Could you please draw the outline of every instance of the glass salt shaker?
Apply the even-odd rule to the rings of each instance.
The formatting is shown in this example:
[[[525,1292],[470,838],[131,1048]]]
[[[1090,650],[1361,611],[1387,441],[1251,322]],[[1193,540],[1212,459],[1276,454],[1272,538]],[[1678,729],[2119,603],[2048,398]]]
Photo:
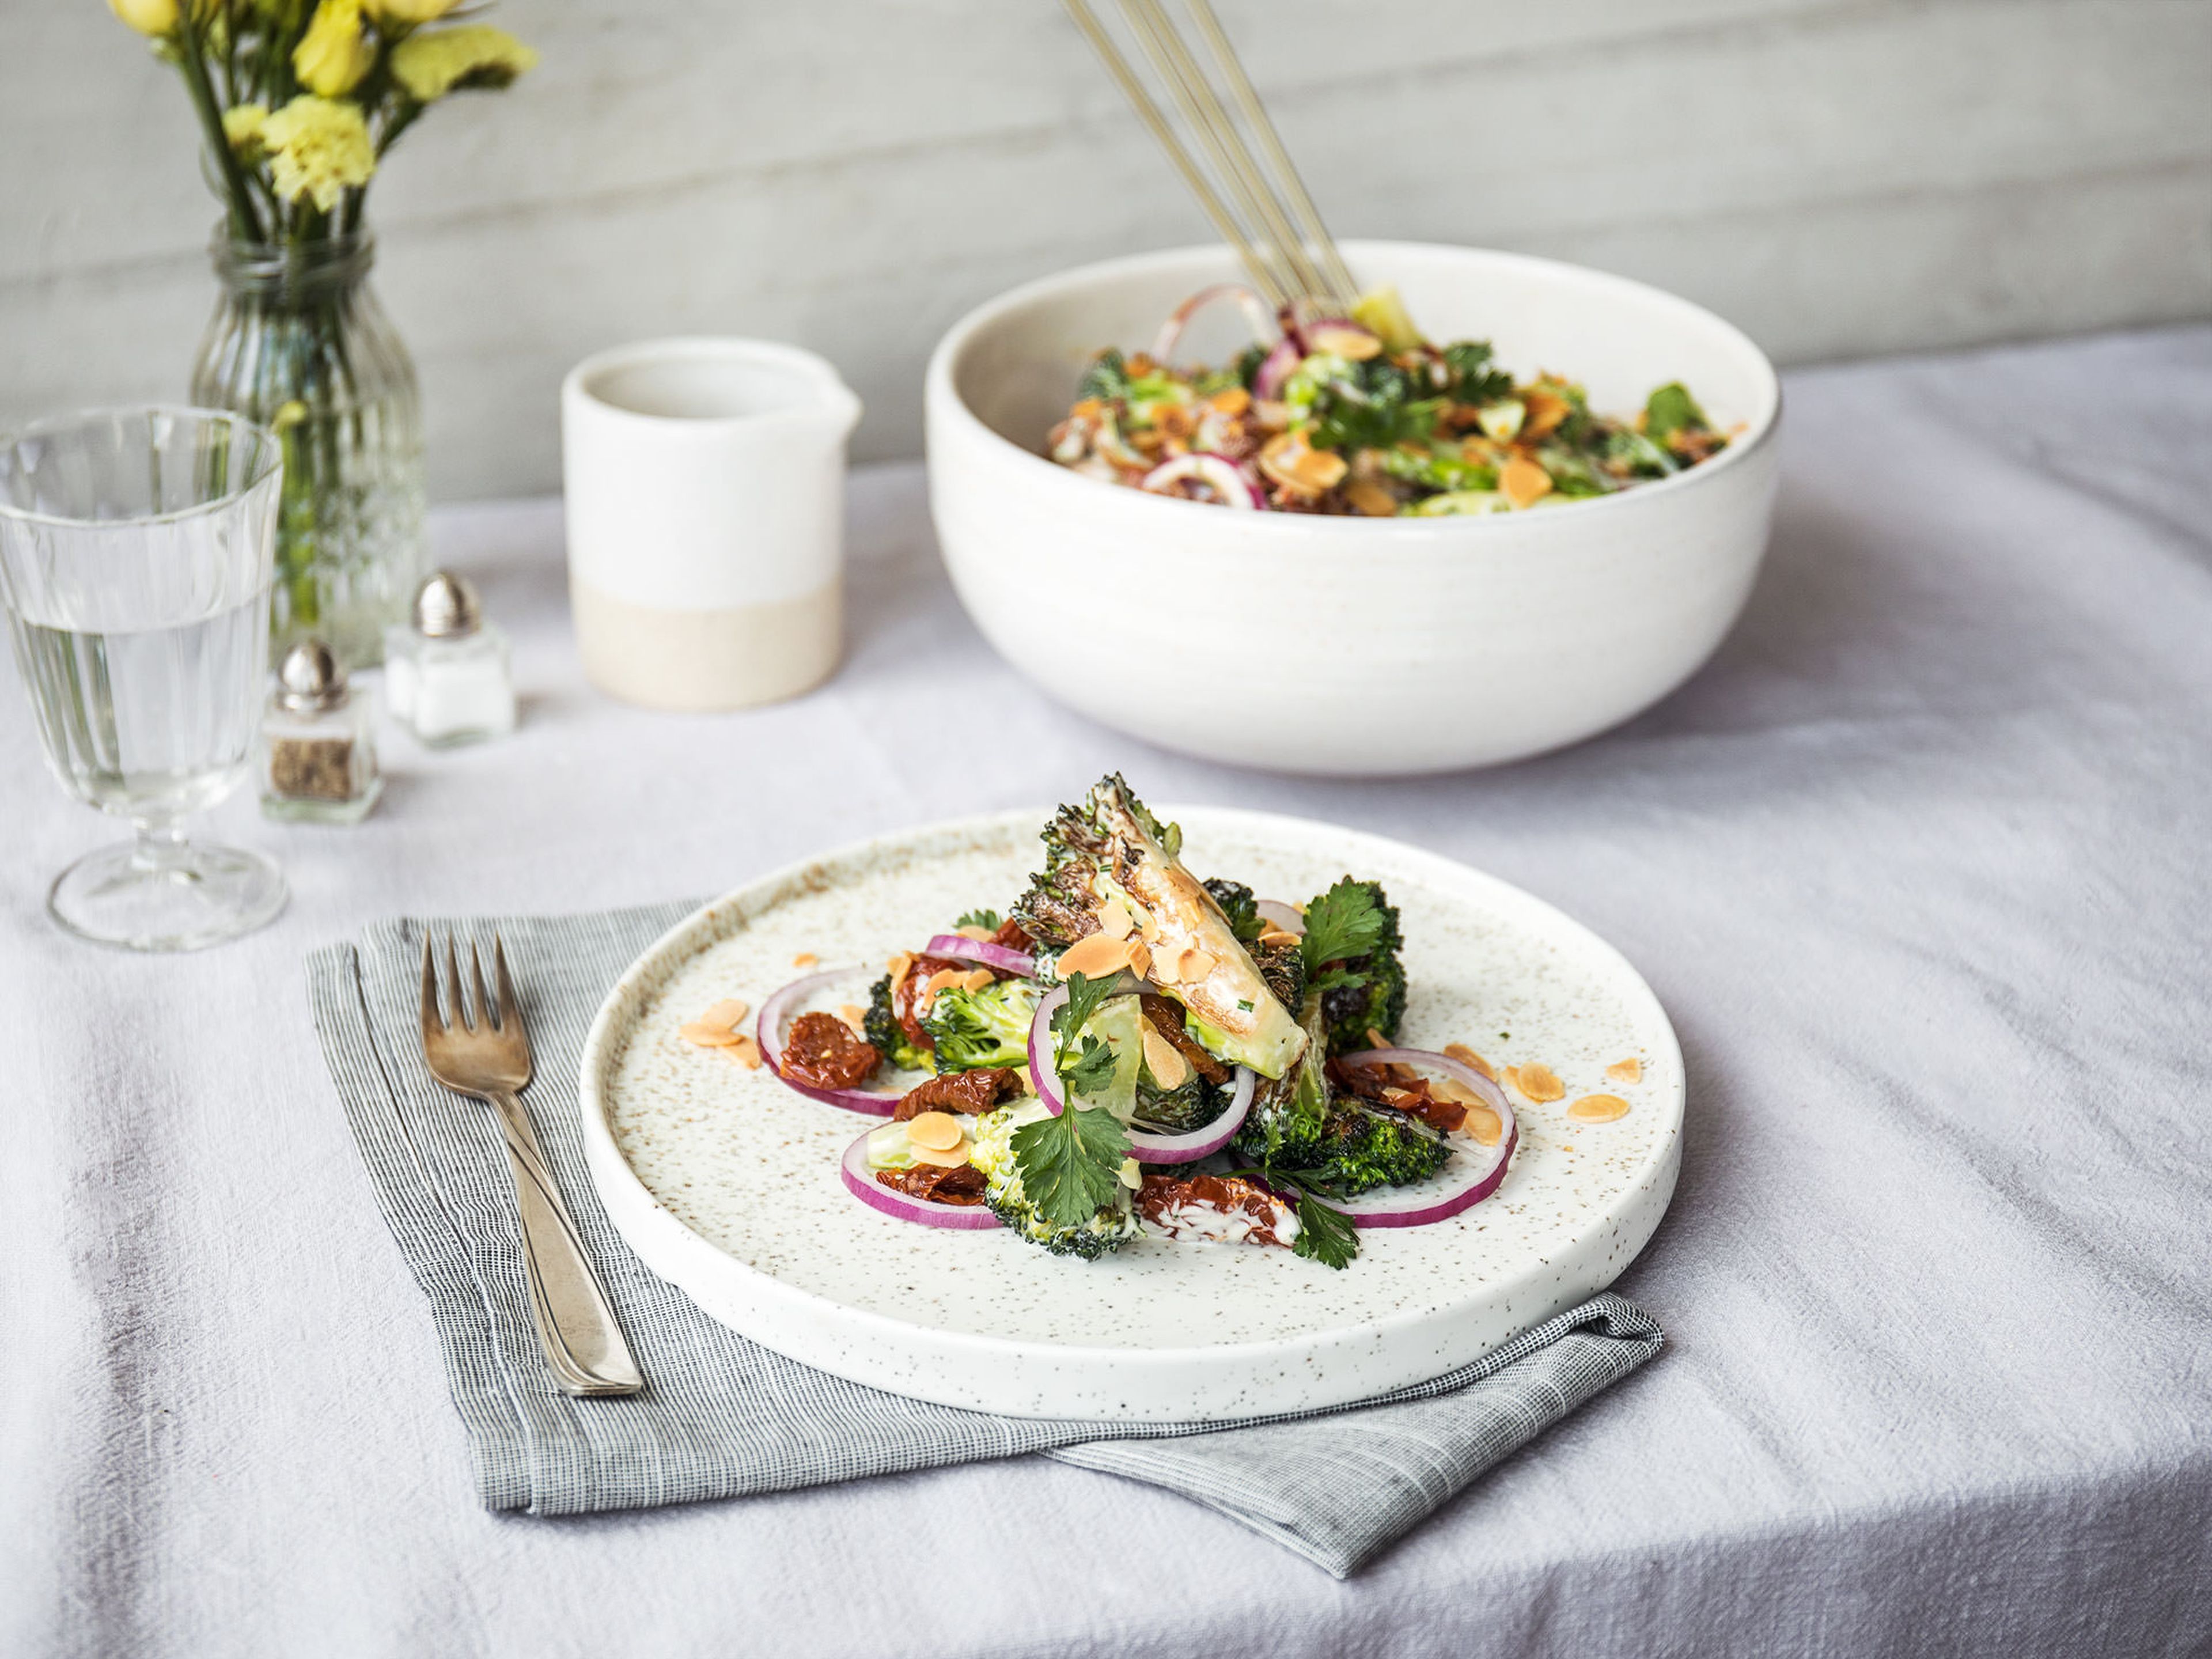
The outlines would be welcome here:
[[[264,714],[259,767],[262,811],[270,817],[287,820],[347,823],[358,822],[372,809],[383,787],[374,741],[374,711],[368,698],[356,700],[331,648],[319,639],[307,639],[293,646],[284,657]]]
[[[386,629],[385,672],[388,704],[425,745],[447,748],[511,732],[517,717],[507,641],[501,629],[483,620],[477,592],[467,579],[441,569],[424,580],[415,596],[411,623]]]

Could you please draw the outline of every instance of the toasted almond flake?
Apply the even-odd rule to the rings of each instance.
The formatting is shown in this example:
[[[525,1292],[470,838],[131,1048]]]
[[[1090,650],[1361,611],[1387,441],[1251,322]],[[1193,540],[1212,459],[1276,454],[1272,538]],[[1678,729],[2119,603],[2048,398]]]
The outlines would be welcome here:
[[[994,930],[977,924],[963,924],[953,930],[957,935],[978,942],[988,942],[994,938]]]
[[[1494,1079],[1504,1086],[1518,1091],[1520,1087],[1517,1066],[1507,1066],[1499,1070]]]
[[[962,975],[958,982],[961,988],[972,993],[981,990],[994,982],[995,976],[988,969],[976,968]]]
[[[1632,1085],[1642,1081],[1643,1064],[1640,1058],[1632,1056],[1607,1066],[1605,1075],[1609,1080]]]
[[[1453,1042],[1446,1045],[1443,1052],[1448,1056],[1461,1062],[1486,1079],[1494,1082],[1498,1080],[1498,1074],[1481,1055],[1464,1042]]]
[[[924,1111],[908,1120],[906,1126],[908,1139],[915,1146],[939,1151],[945,1151],[960,1146],[963,1138],[962,1127],[951,1114],[939,1111]]]
[[[762,1064],[762,1054],[757,1041],[752,1036],[739,1036],[735,1042],[726,1046],[722,1051],[748,1069],[758,1069]]]
[[[1261,931],[1258,937],[1258,942],[1273,948],[1285,943],[1295,944],[1298,936],[1281,928],[1271,922],[1263,922]]]
[[[819,958],[816,954],[810,951],[802,951],[794,956],[792,961],[792,966],[803,970],[811,969],[818,966]]]
[[[859,1006],[850,1003],[840,1006],[838,1012],[840,1018],[858,1034],[865,1036],[866,1011]]]
[[[1395,516],[1399,507],[1398,498],[1385,487],[1371,480],[1358,479],[1346,487],[1346,497],[1357,512],[1365,516],[1380,517]]]
[[[1110,897],[1102,905],[1098,913],[1099,932],[1109,938],[1119,939],[1127,939],[1135,928],[1134,919],[1124,902],[1118,896]]]
[[[940,1167],[957,1167],[969,1162],[969,1151],[963,1143],[950,1148],[941,1149],[910,1145],[910,1153],[915,1162]]]
[[[1577,1098],[1567,1109],[1567,1117],[1577,1121],[1595,1123],[1610,1121],[1624,1116],[1630,1109],[1628,1102],[1620,1096],[1603,1093],[1595,1093]]]
[[[1543,1103],[1563,1098],[1565,1092],[1564,1085],[1552,1068],[1538,1063],[1528,1063],[1514,1069],[1514,1086],[1531,1103]]]
[[[1190,1069],[1187,1059],[1146,1019],[1140,1028],[1145,1063],[1161,1088],[1170,1090],[1179,1087],[1188,1077]]]
[[[1324,323],[1311,326],[1308,331],[1308,337],[1316,350],[1330,352],[1350,361],[1358,362],[1371,359],[1382,352],[1382,342],[1374,334],[1364,328],[1349,327]]]
[[[1515,508],[1527,508],[1552,490],[1553,483],[1548,474],[1534,462],[1517,455],[1506,462],[1499,475],[1499,488]]]
[[[1378,1049],[1387,1048],[1392,1046],[1377,1028],[1371,1026],[1366,1028],[1365,1036],[1370,1048]]]
[[[1446,1076],[1431,1081],[1431,1091],[1438,1097],[1457,1103],[1469,1104],[1484,1103],[1484,1097],[1470,1086],[1453,1077]]]
[[[1090,978],[1101,978],[1117,973],[1128,965],[1131,954],[1127,939],[1112,938],[1102,933],[1088,935],[1060,954],[1055,968],[1063,980],[1079,971]]]
[[[935,970],[925,983],[922,994],[932,1000],[948,987],[964,984],[967,975],[966,969],[948,967]]]
[[[709,1024],[702,1021],[688,1023],[679,1028],[678,1035],[684,1040],[696,1046],[709,1048],[732,1047],[739,1039],[729,1027]]]
[[[1480,1145],[1486,1146],[1496,1145],[1502,1133],[1502,1121],[1497,1112],[1487,1104],[1478,1102],[1468,1104],[1467,1114],[1461,1128]]]
[[[1534,388],[1522,395],[1528,411],[1522,435],[1529,438],[1540,438],[1549,434],[1563,422],[1571,406],[1565,398],[1540,388]]]
[[[1192,948],[1185,951],[1179,964],[1179,982],[1196,983],[1202,981],[1212,974],[1218,963],[1215,956],[1201,949]]]
[[[699,1016],[696,1023],[702,1025],[719,1027],[725,1030],[733,1029],[750,1012],[749,1005],[743,1000],[732,998],[718,1001]]]
[[[1152,956],[1150,951],[1141,939],[1131,939],[1129,943],[1129,967],[1140,977],[1150,978],[1152,971]]]
[[[1157,951],[1152,955],[1153,971],[1150,976],[1158,983],[1176,984],[1182,981],[1182,962],[1189,952],[1188,946],[1175,946],[1161,951]]]
[[[886,965],[894,988],[902,983],[914,963],[912,954],[902,951],[895,954],[888,959]]]
[[[1212,408],[1224,415],[1234,416],[1245,412],[1252,404],[1251,394],[1245,389],[1239,386],[1229,388],[1213,395],[1209,400]]]

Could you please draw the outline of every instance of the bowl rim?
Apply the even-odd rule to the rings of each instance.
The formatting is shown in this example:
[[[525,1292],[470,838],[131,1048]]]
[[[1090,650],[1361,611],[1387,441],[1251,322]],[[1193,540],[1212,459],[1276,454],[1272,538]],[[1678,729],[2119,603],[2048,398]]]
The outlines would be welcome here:
[[[981,419],[959,390],[953,374],[956,362],[986,329],[1021,307],[1099,279],[1143,273],[1202,258],[1227,258],[1230,250],[1218,244],[1194,244],[1126,255],[1070,268],[1018,285],[971,307],[946,331],[932,353],[925,377],[925,423],[933,425],[942,410],[983,440],[996,460],[1032,464],[1024,474],[1045,489],[1065,487],[1044,482],[1048,472],[1071,485],[1111,490],[1119,505],[1142,514],[1209,506],[1114,485],[1073,471],[1012,441]],[[1593,267],[1516,252],[1454,244],[1365,238],[1340,244],[1350,258],[1406,252],[1457,256],[1631,292],[1664,303],[1711,327],[1745,353],[1758,372],[1765,406],[1743,435],[1713,459],[1675,475],[1608,495],[1574,500],[1575,522],[1587,523],[1598,510],[1620,511],[1638,502],[1675,499],[1686,489],[1741,468],[1771,445],[1780,426],[1784,397],[1772,360],[1741,330],[1703,306],[1656,286]],[[1226,514],[1237,531],[1263,537],[1347,536],[1393,526],[1389,534],[1408,548],[1431,542],[1438,534],[1501,536],[1528,528],[1531,514],[1510,514],[1389,519],[1269,512]],[[927,461],[933,470],[939,452],[929,445]],[[1558,523],[1555,514],[1546,514],[1542,522]]]

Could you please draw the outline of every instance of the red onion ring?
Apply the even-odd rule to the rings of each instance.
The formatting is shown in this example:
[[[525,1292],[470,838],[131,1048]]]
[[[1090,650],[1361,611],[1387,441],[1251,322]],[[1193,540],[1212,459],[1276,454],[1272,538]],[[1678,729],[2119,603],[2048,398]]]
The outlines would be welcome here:
[[[1303,359],[1303,353],[1292,337],[1285,337],[1271,350],[1255,373],[1251,395],[1257,400],[1268,401],[1277,398],[1285,381]]]
[[[811,1097],[856,1112],[886,1117],[893,1113],[903,1095],[854,1089],[823,1089],[794,1080],[785,1074],[782,1063],[784,1030],[797,1005],[814,992],[860,970],[847,967],[811,975],[792,982],[770,996],[761,1006],[757,1024],[757,1039],[765,1063],[786,1086]]]
[[[864,1203],[896,1218],[935,1227],[961,1230],[994,1229],[1000,1224],[995,1214],[984,1206],[951,1206],[915,1198],[878,1182],[867,1163],[866,1146],[872,1130],[856,1138],[847,1149],[841,1161],[841,1175],[846,1187]]]
[[[1034,978],[1036,967],[1035,959],[1028,954],[988,941],[977,941],[960,934],[943,934],[933,936],[924,949],[925,955],[970,961],[1027,978]]]
[[[1159,1164],[1187,1164],[1208,1155],[1226,1145],[1243,1122],[1256,1096],[1256,1074],[1247,1066],[1237,1066],[1231,1102],[1219,1116],[1199,1128],[1174,1135],[1129,1127],[1133,1154],[1142,1163]],[[1055,1071],[1045,1058],[1052,1050],[1050,1019],[1068,998],[1066,986],[1056,988],[1041,1003],[1030,1030],[1028,1067],[1032,1088],[1054,1116],[1065,1109]]]
[[[1227,507],[1242,510],[1267,510],[1267,498],[1238,466],[1228,458],[1212,452],[1195,452],[1170,459],[1146,472],[1139,487],[1154,493],[1164,493],[1169,486],[1193,477],[1212,488]]]
[[[1517,1119],[1502,1088],[1465,1065],[1441,1053],[1410,1048],[1379,1048],[1340,1055],[1342,1064],[1360,1066],[1403,1064],[1441,1072],[1476,1092],[1500,1119],[1501,1131],[1497,1146],[1485,1148],[1468,1136],[1451,1137],[1455,1158],[1440,1175],[1411,1188],[1384,1188],[1348,1199],[1325,1200],[1364,1228],[1410,1227],[1431,1224],[1456,1215],[1490,1195],[1502,1182],[1517,1142]]]
[[[1236,297],[1252,325],[1255,340],[1264,342],[1275,335],[1275,319],[1256,294],[1247,286],[1237,283],[1220,283],[1204,288],[1182,302],[1163,324],[1150,354],[1155,362],[1164,366],[1169,365],[1182,335],[1193,317],[1206,306],[1224,298]]]
[[[1264,898],[1255,901],[1255,911],[1261,919],[1272,922],[1278,929],[1302,937],[1305,930],[1304,916],[1296,907],[1284,902]]]

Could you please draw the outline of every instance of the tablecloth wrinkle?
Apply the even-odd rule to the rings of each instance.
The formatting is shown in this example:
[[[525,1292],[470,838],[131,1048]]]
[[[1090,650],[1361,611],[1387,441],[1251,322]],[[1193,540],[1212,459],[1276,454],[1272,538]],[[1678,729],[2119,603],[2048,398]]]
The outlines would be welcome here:
[[[734,1497],[1036,1452],[1176,1491],[1239,1520],[1339,1576],[1348,1574],[1502,1458],[1656,1353],[1662,1338],[1650,1317],[1619,1297],[1602,1297],[1540,1325],[1477,1363],[1336,1417],[1308,1413],[1249,1427],[1037,1421],[956,1410],[866,1389],[786,1359],[720,1327],[636,1260],[605,1215],[583,1163],[577,1085],[583,1040],[605,994],[636,956],[695,906],[687,901],[600,915],[386,921],[310,958],[307,985],[315,1024],[383,1214],[429,1303],[484,1504],[550,1516]],[[424,937],[504,941],[532,1036],[535,1078],[522,1098],[649,1385],[634,1399],[573,1399],[556,1389],[537,1349],[504,1152],[487,1108],[450,1094],[431,1079],[418,1052],[419,966]],[[1116,1442],[1184,1435],[1175,1456],[1146,1460]]]
[[[1702,672],[1638,720],[1570,750],[1485,772],[1406,781],[1294,779],[1190,762],[1067,713],[996,659],[961,611],[933,543],[919,466],[862,469],[848,490],[847,659],[823,688],[781,706],[722,716],[653,714],[594,693],[574,649],[557,501],[440,507],[430,556],[471,576],[511,640],[525,719],[509,739],[434,753],[385,722],[386,798],[357,828],[271,824],[245,791],[190,827],[278,859],[293,897],[274,926],[220,950],[156,961],[88,949],[52,927],[43,904],[56,872],[121,831],[53,787],[24,696],[1,686],[0,1322],[14,1340],[0,1412],[0,1655],[39,1659],[248,1659],[772,1654],[778,1659],[1630,1659],[1881,1655],[1881,1659],[2168,1659],[2212,1655],[2212,1125],[2204,1078],[2212,999],[2212,328],[2200,325],[1790,373],[1773,545],[1741,620]],[[715,1464],[733,1443],[659,1330],[686,1304],[656,1282],[617,1286],[645,1331],[660,1435],[534,1394],[504,1170],[485,1109],[425,1092],[401,1038],[368,1038],[379,998],[409,1006],[416,935],[389,918],[600,915],[583,954],[619,954],[639,916],[874,835],[1066,799],[1115,769],[1153,799],[1279,811],[1401,838],[1524,886],[1612,940],[1649,981],[1682,1036],[1690,1082],[1680,1182],[1659,1232],[1614,1289],[1665,1322],[1667,1352],[1468,1481],[1417,1398],[1375,1412],[1216,1437],[1032,1443],[986,1422],[959,1428],[961,1463],[813,1486],[915,1461],[911,1425],[878,1398],[719,1358],[763,1401],[742,1480]],[[1313,1566],[1357,1554],[1361,1522],[1297,1501],[1308,1447],[1423,1521],[1341,1581]],[[355,999],[304,1012],[300,963],[329,946],[354,953]],[[595,995],[538,936],[520,938],[525,992],[559,1001]],[[533,1098],[574,1077],[577,1036],[548,1015]],[[805,1427],[817,1398],[858,1430],[852,1443]],[[541,1517],[615,1489],[645,1507]],[[550,1147],[569,1194],[589,1192],[567,1148]]]

